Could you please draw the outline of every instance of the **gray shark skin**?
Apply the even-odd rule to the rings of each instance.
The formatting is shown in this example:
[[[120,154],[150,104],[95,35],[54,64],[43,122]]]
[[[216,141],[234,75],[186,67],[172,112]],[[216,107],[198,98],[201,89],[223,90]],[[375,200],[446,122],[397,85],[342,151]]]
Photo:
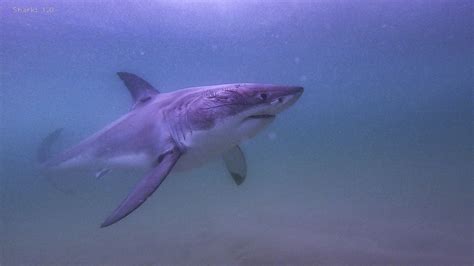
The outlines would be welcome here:
[[[171,171],[191,169],[219,156],[223,156],[227,169],[238,186],[245,180],[247,168],[243,153],[238,146],[241,141],[252,137],[272,122],[277,114],[294,104],[303,93],[303,87],[251,83],[229,84],[189,88],[167,93],[160,93],[148,83],[134,74],[119,72],[118,74],[129,90],[134,101],[130,111],[98,132],[87,138],[75,146],[47,160],[44,159],[47,148],[60,132],[56,131],[44,141],[39,153],[42,159],[42,166],[48,169],[59,169],[84,168],[98,171],[95,177],[100,177],[113,169],[128,167],[138,167],[150,169],[148,173],[104,222],[100,227],[106,227],[122,219],[139,207],[159,186]]]

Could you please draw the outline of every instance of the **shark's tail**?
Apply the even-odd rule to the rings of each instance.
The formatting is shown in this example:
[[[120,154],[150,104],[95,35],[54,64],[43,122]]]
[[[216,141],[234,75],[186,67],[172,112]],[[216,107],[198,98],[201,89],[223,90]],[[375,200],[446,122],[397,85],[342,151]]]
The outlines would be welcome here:
[[[58,128],[47,135],[42,141],[37,151],[37,159],[38,163],[40,163],[42,167],[45,167],[45,163],[52,157],[51,150],[53,146],[59,139],[64,128]],[[71,189],[67,189],[63,188],[57,184],[52,178],[45,174],[46,181],[55,189],[67,195],[75,194]]]
[[[63,129],[64,128],[57,128],[59,129],[54,130],[43,139],[38,149],[37,154],[37,161],[42,164],[43,163],[47,161],[51,156],[51,148],[53,145],[59,138]]]

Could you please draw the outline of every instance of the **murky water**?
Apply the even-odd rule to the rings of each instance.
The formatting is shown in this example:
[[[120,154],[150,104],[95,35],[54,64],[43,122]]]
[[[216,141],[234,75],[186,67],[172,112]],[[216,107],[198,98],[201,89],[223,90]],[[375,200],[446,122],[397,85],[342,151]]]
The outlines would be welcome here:
[[[176,1],[145,2],[79,1],[2,1],[0,5],[1,168],[0,265],[205,265],[414,264],[472,265],[472,121],[473,4],[469,1],[443,1],[329,2],[281,1],[277,3],[245,1],[180,2]],[[162,91],[167,92],[191,86],[238,82],[253,82],[303,85],[306,91],[298,103],[280,116],[267,130],[242,145],[248,161],[248,177],[243,185],[236,187],[219,160],[189,172],[172,173],[154,195],[138,210],[118,224],[100,230],[99,225],[144,173],[140,170],[114,171],[98,180],[90,173],[70,172],[46,176],[38,170],[35,160],[36,150],[43,137],[56,128],[65,127],[62,148],[70,146],[127,112],[130,106],[129,94],[116,75],[116,71],[128,71],[142,76]]]

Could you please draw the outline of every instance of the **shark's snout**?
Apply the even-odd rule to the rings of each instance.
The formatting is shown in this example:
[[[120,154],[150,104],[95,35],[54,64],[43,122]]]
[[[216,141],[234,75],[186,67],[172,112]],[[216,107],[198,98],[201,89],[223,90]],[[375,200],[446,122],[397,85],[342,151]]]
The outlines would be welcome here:
[[[292,103],[296,102],[301,96],[303,94],[304,90],[304,88],[299,86],[294,86],[296,87],[289,87],[288,92],[290,97],[293,102]]]
[[[274,97],[272,101],[270,103],[272,106],[272,110],[274,114],[278,113],[286,109],[292,105],[300,98],[304,91],[304,88],[299,86],[288,86],[286,87],[281,87],[275,90],[274,93]]]
[[[290,93],[295,95],[302,96],[300,95],[304,92],[304,88],[300,86],[292,86],[294,87],[289,87],[289,89],[287,89],[291,92]]]
[[[286,97],[291,98],[299,98],[302,94],[304,90],[304,88],[300,86],[278,86],[280,87],[276,87],[272,92],[273,95],[274,93],[274,98]]]
[[[295,98],[297,99],[303,94],[304,90],[304,88],[299,86],[294,86],[296,87],[289,87],[288,91],[290,95],[291,95]]]
[[[304,90],[304,88],[302,87],[295,87],[294,90],[295,88],[295,93],[297,96],[298,97],[299,97],[303,94]]]
[[[301,96],[304,90],[302,86],[287,86],[269,85],[267,86],[262,86],[259,92],[257,93],[258,97],[262,103],[257,103],[256,108],[251,109],[250,114],[246,114],[244,121],[250,119],[255,119],[269,121],[273,120],[278,114],[287,109],[295,103]]]

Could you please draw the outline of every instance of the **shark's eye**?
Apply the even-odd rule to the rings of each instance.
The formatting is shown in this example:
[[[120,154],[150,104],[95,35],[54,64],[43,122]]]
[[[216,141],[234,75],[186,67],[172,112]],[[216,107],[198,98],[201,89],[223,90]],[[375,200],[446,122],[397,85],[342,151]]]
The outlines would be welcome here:
[[[261,99],[265,101],[267,98],[267,94],[265,93],[261,93],[260,96]]]

